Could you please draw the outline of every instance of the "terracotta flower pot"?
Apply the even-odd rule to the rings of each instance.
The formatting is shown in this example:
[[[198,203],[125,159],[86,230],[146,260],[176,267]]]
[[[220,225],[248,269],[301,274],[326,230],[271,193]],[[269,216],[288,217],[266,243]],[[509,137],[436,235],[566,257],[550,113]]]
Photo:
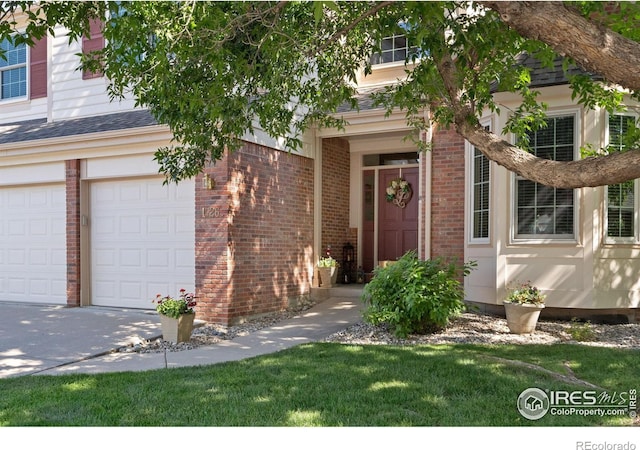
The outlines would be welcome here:
[[[177,319],[160,314],[163,340],[174,343],[189,342],[193,329],[195,314],[183,314]]]
[[[508,326],[511,332],[515,334],[530,334],[534,332],[541,311],[544,307],[544,304],[523,304],[504,302],[506,317]]]

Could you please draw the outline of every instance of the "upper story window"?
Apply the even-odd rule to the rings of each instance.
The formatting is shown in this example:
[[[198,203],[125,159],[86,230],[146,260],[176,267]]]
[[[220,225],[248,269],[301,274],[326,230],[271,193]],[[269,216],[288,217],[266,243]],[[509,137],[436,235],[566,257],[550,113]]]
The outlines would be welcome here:
[[[4,100],[22,97],[26,97],[27,93],[27,48],[26,44],[21,44],[15,45],[8,40],[0,41],[0,47],[4,55],[4,59],[0,57],[0,99]]]
[[[372,55],[371,60],[371,64],[374,65],[398,62],[405,62],[407,58],[417,53],[417,47],[409,45],[407,37],[404,35],[394,35],[392,36],[383,38],[380,48],[381,49],[379,53]]]
[[[606,216],[606,237],[608,241],[621,242],[633,242],[638,240],[637,226],[638,222],[638,180],[630,180],[623,183],[606,186]],[[617,114],[608,116],[608,150],[613,151],[625,151],[625,138],[636,118],[632,115]]]
[[[574,238],[574,216],[575,194],[573,189],[560,189],[547,186],[516,176],[515,181],[515,237],[519,239],[569,239]],[[556,117],[549,117],[545,128],[529,134],[530,144],[530,151],[538,157],[558,161],[569,161],[574,160],[576,136],[576,118],[574,114]]]

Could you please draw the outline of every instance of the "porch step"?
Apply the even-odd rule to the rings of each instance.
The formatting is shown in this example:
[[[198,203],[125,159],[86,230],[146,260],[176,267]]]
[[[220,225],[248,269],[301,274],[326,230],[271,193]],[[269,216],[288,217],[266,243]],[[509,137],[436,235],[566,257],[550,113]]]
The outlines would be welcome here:
[[[333,287],[329,289],[331,297],[361,297],[363,292],[364,284],[349,284],[347,285],[338,285]]]
[[[337,285],[331,288],[311,288],[310,296],[314,300],[318,302],[328,299],[328,298],[339,297],[356,298],[361,297],[364,285],[360,284],[351,284],[347,285]]]

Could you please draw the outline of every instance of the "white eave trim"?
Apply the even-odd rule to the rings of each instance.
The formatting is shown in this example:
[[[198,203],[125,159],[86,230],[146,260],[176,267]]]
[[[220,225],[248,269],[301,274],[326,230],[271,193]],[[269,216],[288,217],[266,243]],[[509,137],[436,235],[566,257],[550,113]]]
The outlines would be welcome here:
[[[413,128],[407,124],[407,119],[405,113],[398,110],[394,111],[391,115],[385,117],[385,109],[376,109],[361,111],[351,111],[343,113],[336,113],[334,116],[343,118],[348,122],[343,131],[336,128],[321,128],[317,130],[317,136],[322,138],[337,137],[382,133],[386,133],[396,131],[407,131]]]
[[[63,152],[85,152],[94,149],[103,149],[125,145],[140,144],[152,144],[156,142],[163,142],[165,146],[173,137],[168,127],[161,125],[151,125],[153,126],[131,128],[93,133],[77,134],[67,136],[34,140],[22,141],[0,145],[0,161],[4,158],[36,155],[50,155]]]

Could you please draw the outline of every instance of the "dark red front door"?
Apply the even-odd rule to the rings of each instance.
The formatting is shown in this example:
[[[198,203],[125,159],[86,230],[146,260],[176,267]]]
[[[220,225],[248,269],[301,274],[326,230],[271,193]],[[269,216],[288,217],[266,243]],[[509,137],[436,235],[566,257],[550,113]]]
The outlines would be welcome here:
[[[379,171],[378,190],[378,261],[395,260],[399,258],[409,250],[418,250],[418,202],[419,168],[413,168],[404,168],[384,169]],[[404,208],[386,200],[386,190],[392,181],[399,178],[407,181],[412,191],[412,196]]]

